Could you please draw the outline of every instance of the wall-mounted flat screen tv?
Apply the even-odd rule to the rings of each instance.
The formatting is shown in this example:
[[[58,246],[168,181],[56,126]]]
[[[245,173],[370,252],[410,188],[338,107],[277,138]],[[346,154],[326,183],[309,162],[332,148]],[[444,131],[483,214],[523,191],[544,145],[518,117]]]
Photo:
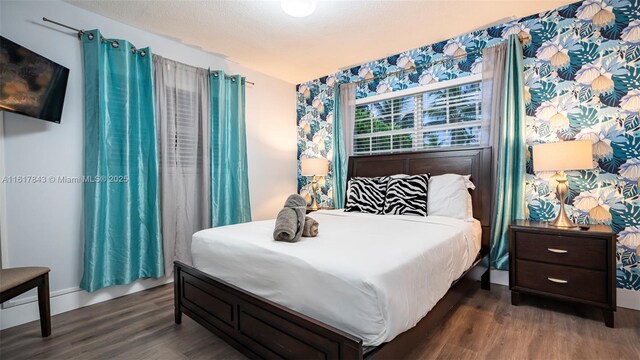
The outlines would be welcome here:
[[[0,35],[0,110],[10,111],[53,122],[60,123],[69,73],[69,69],[54,62]]]

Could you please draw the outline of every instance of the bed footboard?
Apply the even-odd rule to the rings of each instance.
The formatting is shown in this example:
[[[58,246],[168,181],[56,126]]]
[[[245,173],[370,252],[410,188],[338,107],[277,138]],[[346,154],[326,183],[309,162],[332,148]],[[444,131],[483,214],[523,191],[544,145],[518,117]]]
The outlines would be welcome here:
[[[251,358],[320,359],[333,359],[354,360],[363,358],[362,343],[360,339],[313,319],[235,287],[181,262],[174,262],[175,290],[175,322],[180,325],[183,313],[202,325]]]

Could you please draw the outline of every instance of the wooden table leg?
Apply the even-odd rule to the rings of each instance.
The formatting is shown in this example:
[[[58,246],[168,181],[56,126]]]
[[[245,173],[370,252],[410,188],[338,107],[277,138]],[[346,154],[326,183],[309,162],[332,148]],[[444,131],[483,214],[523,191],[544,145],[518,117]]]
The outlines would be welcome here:
[[[48,273],[44,273],[46,274],[41,275],[42,281],[40,285],[38,285],[38,301],[40,320],[42,337],[46,337],[50,336],[51,332],[51,323],[50,304],[49,281]]]
[[[516,306],[519,305],[520,299],[520,293],[515,291],[511,291],[511,304]]]
[[[603,314],[605,323],[607,327],[614,328],[614,312],[611,310],[602,309]]]

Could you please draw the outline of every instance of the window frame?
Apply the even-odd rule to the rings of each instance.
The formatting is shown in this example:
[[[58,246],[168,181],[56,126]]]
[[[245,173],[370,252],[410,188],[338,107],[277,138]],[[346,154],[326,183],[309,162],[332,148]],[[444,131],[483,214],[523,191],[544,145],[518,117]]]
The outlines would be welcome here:
[[[423,114],[429,109],[423,109],[422,104],[423,99],[420,95],[424,93],[475,83],[482,84],[482,74],[476,74],[402,90],[381,94],[355,100],[356,111],[358,106],[413,96],[417,97],[413,105],[414,121],[414,126],[410,128],[382,131],[356,135],[356,123],[353,124],[352,143],[352,151],[353,155],[368,155],[418,151],[433,149],[433,147],[424,148],[424,144],[423,135],[428,132],[442,131],[468,128],[471,127],[482,127],[481,109],[478,109],[482,102],[482,89],[480,88],[480,97],[478,102],[476,102],[476,111],[479,115],[477,120],[465,122],[457,123],[451,123],[423,126]],[[411,147],[396,149],[393,148],[393,135],[415,134]],[[372,150],[371,148],[373,139],[382,136],[390,136],[390,150]],[[370,151],[364,151],[356,152],[355,146],[358,139],[370,139]],[[383,117],[392,117],[400,114],[393,112]],[[445,108],[448,112],[450,108],[450,103]],[[478,136],[482,135],[482,129],[479,130]],[[445,146],[448,147],[465,147],[463,146]],[[468,147],[476,146],[479,144],[473,144]],[[461,127],[462,123],[466,124]],[[444,146],[435,148],[443,148]]]

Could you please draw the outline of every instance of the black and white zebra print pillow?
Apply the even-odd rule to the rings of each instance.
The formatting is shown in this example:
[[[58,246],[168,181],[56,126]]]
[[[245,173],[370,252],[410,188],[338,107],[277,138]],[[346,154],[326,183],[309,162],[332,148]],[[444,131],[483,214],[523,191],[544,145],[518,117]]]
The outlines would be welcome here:
[[[345,211],[350,212],[359,212],[377,214],[383,214],[386,190],[389,177],[378,177],[374,178],[354,177],[349,180],[347,202],[345,206]]]
[[[401,178],[393,178],[389,180],[385,197],[384,214],[391,215],[410,215],[427,216],[428,190],[429,175],[414,175]]]

